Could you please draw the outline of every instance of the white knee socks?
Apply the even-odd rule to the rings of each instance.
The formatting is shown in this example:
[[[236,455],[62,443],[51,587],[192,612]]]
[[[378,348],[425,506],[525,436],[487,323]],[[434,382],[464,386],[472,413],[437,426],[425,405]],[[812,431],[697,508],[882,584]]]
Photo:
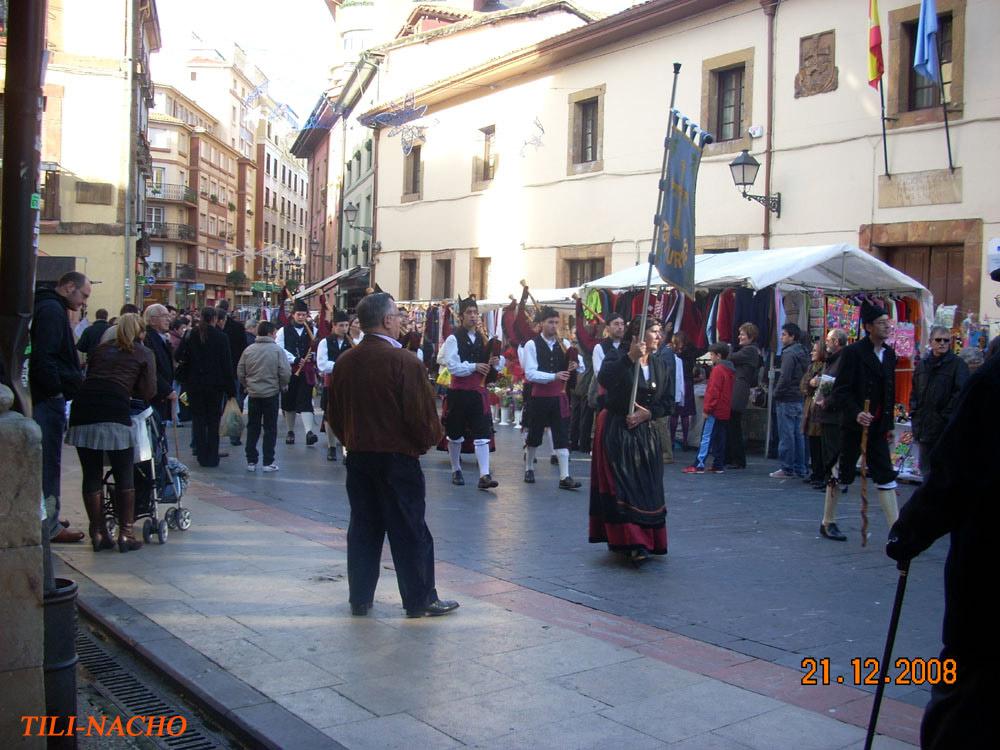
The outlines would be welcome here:
[[[878,491],[879,502],[884,513],[889,527],[891,528],[898,518],[899,514],[897,497],[895,489],[880,489]]]
[[[304,428],[306,432],[314,432],[315,422],[315,414],[311,411],[301,413]]]
[[[460,439],[455,441],[449,438],[448,441],[448,451],[451,462],[451,467],[453,472],[461,471],[461,463],[460,459],[463,440]]]
[[[481,477],[490,474],[489,439],[477,439],[474,441],[475,449],[475,453],[479,468],[479,473]]]
[[[296,413],[291,411],[285,411],[284,414],[287,430],[289,432],[293,432],[295,427],[296,417]]]
[[[526,446],[525,459],[525,471],[534,470],[534,461],[537,448],[536,446]]]
[[[566,479],[569,475],[569,452],[568,448],[561,448],[554,451],[559,463],[560,479]]]

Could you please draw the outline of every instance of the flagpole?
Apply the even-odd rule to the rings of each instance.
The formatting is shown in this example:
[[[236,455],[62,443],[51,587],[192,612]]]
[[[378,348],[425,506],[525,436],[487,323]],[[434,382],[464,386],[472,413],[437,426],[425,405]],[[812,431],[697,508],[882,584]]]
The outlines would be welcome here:
[[[939,73],[939,84],[941,96],[941,102],[946,140],[949,169],[953,173],[955,169],[953,163],[950,136],[950,132],[946,98],[945,93],[943,75],[943,64],[941,61],[940,34],[934,34],[935,45],[937,50]]]
[[[887,140],[886,131],[886,121],[884,91],[884,76],[879,75],[879,89],[881,105],[881,122],[883,149],[885,175],[891,180],[891,175],[888,169]]]
[[[639,343],[644,342],[645,331],[647,323],[650,289],[656,249],[656,243],[661,231],[661,217],[665,192],[670,187],[666,185],[666,179],[669,160],[669,146],[674,124],[674,112],[677,84],[682,64],[676,61],[673,65],[673,78],[668,117],[668,127],[664,147],[664,153],[659,184],[657,208],[654,220],[654,233],[648,260],[648,267],[638,339]],[[629,411],[630,414],[635,412],[640,367],[636,367],[634,372]]]

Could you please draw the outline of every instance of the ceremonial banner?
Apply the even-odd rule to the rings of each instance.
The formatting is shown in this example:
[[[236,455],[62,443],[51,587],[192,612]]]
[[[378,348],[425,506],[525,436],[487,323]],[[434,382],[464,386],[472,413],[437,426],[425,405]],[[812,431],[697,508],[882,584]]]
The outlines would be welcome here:
[[[663,281],[670,284],[690,296],[694,296],[695,212],[695,198],[698,170],[704,146],[711,141],[711,135],[703,131],[675,109],[671,114],[671,122],[667,139],[668,159],[666,177],[660,183],[661,209],[656,221],[658,229],[655,251],[655,265]]]
[[[879,89],[879,82],[884,72],[884,65],[882,49],[882,39],[879,19],[878,0],[869,0],[869,32],[868,75],[869,85],[875,89]]]

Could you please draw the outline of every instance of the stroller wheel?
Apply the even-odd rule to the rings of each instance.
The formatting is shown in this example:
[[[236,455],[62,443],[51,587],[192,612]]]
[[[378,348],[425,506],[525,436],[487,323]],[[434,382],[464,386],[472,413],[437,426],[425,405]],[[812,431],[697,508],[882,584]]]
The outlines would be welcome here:
[[[176,518],[177,527],[181,530],[186,530],[190,528],[192,524],[192,518],[190,510],[182,508],[177,510],[175,518]]]
[[[175,508],[168,508],[164,516],[167,523],[168,527],[172,529],[177,528],[177,512]]]
[[[142,535],[144,543],[149,544],[152,536],[152,531],[153,529],[151,520],[147,518],[143,523],[142,530]]]
[[[156,529],[156,533],[160,544],[165,544],[167,541],[169,532],[167,523],[165,519],[161,519],[158,524]]]

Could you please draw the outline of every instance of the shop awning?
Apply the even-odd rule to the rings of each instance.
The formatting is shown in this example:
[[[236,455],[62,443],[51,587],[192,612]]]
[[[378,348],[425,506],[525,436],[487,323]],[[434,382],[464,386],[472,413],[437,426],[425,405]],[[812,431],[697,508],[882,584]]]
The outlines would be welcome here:
[[[311,286],[293,295],[292,299],[304,299],[317,294],[323,293],[336,286],[343,281],[364,274],[368,272],[368,267],[362,266],[355,266],[351,268],[342,270]]]
[[[757,290],[776,284],[783,288],[820,289],[830,292],[850,293],[857,292],[908,293],[920,299],[925,320],[933,319],[933,299],[931,293],[917,281],[861,249],[851,245],[832,245],[746,251],[697,255],[695,259],[695,286],[702,289],[734,287],[745,287]],[[584,288],[614,289],[639,288],[645,286],[648,266],[643,264],[625,269],[588,283]],[[652,277],[652,286],[666,286],[654,270]]]

